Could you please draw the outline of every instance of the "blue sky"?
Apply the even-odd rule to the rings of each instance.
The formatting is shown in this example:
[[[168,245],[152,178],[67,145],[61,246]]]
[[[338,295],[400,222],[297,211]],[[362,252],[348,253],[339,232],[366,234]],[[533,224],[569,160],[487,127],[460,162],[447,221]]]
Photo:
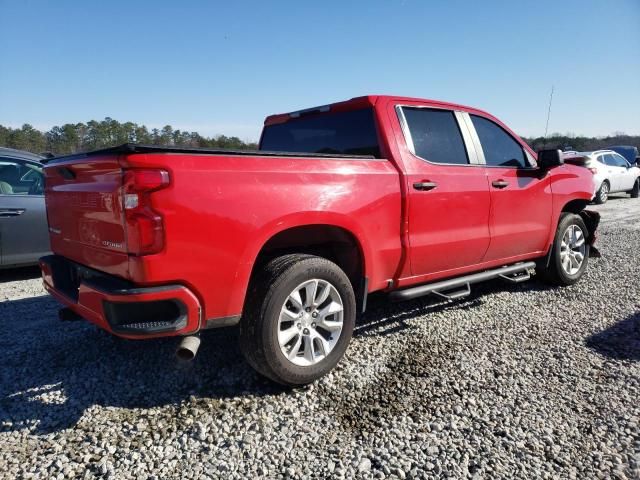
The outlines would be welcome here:
[[[551,84],[556,85],[549,131],[600,136],[619,131],[640,135],[640,0],[432,1],[407,0],[363,1],[151,1],[52,1],[0,0],[0,124],[18,126],[26,122],[40,128],[107,117],[155,126],[169,125],[210,135],[223,133],[256,140],[266,114],[295,110],[366,94],[385,93],[440,99],[471,105],[490,111],[522,135],[543,135]]]

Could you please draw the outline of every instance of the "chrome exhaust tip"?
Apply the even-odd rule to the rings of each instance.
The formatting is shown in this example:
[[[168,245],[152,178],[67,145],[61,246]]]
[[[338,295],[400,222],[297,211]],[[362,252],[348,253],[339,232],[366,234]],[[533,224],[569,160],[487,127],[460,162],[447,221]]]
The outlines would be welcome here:
[[[199,336],[195,336],[187,336],[182,339],[176,351],[177,358],[183,361],[190,361],[194,359],[198,351],[201,341]]]

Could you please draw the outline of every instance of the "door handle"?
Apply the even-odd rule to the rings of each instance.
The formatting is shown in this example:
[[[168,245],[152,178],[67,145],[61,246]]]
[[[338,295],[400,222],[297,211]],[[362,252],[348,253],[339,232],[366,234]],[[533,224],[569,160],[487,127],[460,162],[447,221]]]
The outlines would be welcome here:
[[[502,189],[507,187],[509,184],[509,182],[502,180],[497,180],[492,182],[492,186],[496,188]]]
[[[14,217],[22,215],[26,210],[27,209],[19,209],[10,208],[6,209],[0,209],[0,217]]]
[[[433,189],[437,187],[437,183],[428,181],[424,181],[422,182],[417,182],[413,184],[413,188],[416,190],[423,191],[428,191]]]

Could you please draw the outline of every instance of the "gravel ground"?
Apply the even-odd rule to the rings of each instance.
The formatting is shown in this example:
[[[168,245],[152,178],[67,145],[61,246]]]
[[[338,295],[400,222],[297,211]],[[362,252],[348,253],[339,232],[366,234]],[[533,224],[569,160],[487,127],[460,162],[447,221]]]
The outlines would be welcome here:
[[[496,282],[480,286],[464,301],[444,303],[431,298],[395,305],[374,297],[343,362],[333,373],[308,388],[287,391],[258,378],[240,357],[233,330],[213,332],[205,337],[196,361],[181,365],[173,358],[175,340],[136,342],[116,340],[83,322],[61,323],[56,319],[57,304],[46,296],[33,270],[0,274],[0,320],[4,334],[0,339],[0,478],[99,478],[414,478],[437,477],[476,478],[640,478],[640,283],[637,270],[640,257],[640,200],[612,198],[604,207],[593,207],[604,214],[598,242],[603,258],[591,259],[587,274],[578,285],[553,290],[533,280],[517,286]]]

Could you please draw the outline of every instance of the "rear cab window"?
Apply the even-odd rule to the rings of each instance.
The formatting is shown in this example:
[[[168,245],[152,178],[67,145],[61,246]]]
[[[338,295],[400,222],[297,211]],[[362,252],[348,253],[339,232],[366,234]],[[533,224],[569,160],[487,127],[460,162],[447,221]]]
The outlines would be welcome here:
[[[344,155],[365,155],[381,158],[381,152],[378,139],[373,109],[369,108],[355,110],[303,115],[297,118],[293,118],[283,123],[268,125],[264,128],[259,150],[292,153],[314,153]]]

